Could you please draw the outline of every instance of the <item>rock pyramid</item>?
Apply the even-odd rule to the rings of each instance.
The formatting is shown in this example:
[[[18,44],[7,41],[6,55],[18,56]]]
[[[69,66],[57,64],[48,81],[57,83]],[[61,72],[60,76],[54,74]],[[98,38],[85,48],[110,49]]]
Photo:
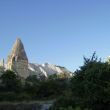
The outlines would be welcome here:
[[[10,57],[8,59],[9,61],[11,57],[14,57],[16,61],[17,60],[24,60],[28,61],[28,59],[22,42],[18,37],[14,44],[12,48],[12,50],[8,57]]]
[[[7,69],[9,69],[15,71],[19,76],[24,78],[28,76],[28,59],[22,42],[18,37],[14,44],[12,48],[11,52],[8,56],[7,65]]]

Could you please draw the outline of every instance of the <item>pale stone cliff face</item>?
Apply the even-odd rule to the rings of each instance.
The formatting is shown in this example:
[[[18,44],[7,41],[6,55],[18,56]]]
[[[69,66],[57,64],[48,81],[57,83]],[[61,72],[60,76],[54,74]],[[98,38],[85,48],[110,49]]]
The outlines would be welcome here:
[[[28,69],[28,59],[25,51],[24,48],[23,44],[20,39],[17,39],[13,46],[12,50],[8,57],[7,64],[7,69],[9,69],[15,71],[18,76],[25,78],[28,76],[29,76]]]
[[[30,69],[31,74],[36,75],[40,75],[38,76],[44,75],[42,76],[49,77],[47,76],[55,74],[60,75],[64,73],[68,74],[71,78],[72,74],[72,73],[64,67],[58,66],[51,64],[46,63],[44,64],[39,64],[29,63],[28,66],[29,71]]]

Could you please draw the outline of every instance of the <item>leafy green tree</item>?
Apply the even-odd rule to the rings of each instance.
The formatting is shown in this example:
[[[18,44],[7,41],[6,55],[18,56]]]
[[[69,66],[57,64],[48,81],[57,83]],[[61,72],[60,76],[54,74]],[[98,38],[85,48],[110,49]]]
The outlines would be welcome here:
[[[25,81],[26,82],[30,82],[32,84],[37,84],[41,81],[37,78],[37,75],[31,75],[27,77]]]
[[[92,108],[94,110],[104,110],[106,107],[106,110],[110,110],[110,65],[108,65],[108,63],[101,62],[101,60],[97,60],[99,59],[95,56],[95,52],[92,57],[88,59],[89,58],[84,58],[84,64],[81,68],[80,66],[80,70],[78,70],[75,72],[75,76],[73,77],[71,81],[72,94],[73,100],[74,98],[75,105],[80,106],[82,108]]]
[[[4,88],[5,91],[13,91],[17,92],[21,90],[21,81],[20,80],[13,71],[7,70],[6,73],[5,71],[3,75],[2,73],[1,80],[2,82],[1,83]]]

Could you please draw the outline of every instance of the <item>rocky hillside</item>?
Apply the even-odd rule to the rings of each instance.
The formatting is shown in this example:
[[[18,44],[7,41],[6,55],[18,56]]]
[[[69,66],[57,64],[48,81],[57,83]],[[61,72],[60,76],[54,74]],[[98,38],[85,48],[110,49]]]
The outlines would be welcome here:
[[[27,56],[24,46],[22,42],[19,38],[17,38],[12,48],[10,53],[9,54],[7,59],[8,59],[6,64],[4,64],[4,60],[0,60],[0,66],[5,68],[5,70],[11,70],[15,72],[16,74],[22,78],[26,79],[28,76],[33,75],[37,75],[38,77],[42,76],[45,77],[49,77],[47,76],[55,74],[59,75],[64,76],[62,75],[69,76],[69,78],[72,74],[71,72],[64,67],[51,64],[46,63],[44,64],[38,64],[30,63]]]
[[[31,74],[38,75],[44,75],[45,77],[49,77],[47,76],[55,74],[59,75],[63,73],[69,74],[69,76],[72,76],[72,74],[69,70],[64,67],[54,65],[46,63],[44,64],[39,64],[29,63],[28,68],[31,72]]]

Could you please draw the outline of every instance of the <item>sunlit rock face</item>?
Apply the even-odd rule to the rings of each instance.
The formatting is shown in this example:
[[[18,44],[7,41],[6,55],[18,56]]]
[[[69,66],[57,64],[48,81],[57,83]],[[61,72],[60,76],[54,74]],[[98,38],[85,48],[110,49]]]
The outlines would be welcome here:
[[[70,74],[70,71],[63,67],[50,64],[47,63],[43,64],[39,64],[29,63],[28,68],[29,66],[29,70],[30,70],[32,74],[37,75],[35,74],[39,75],[45,75],[43,76],[48,77],[50,75],[56,74],[59,75],[63,73],[67,73]],[[41,74],[39,74],[39,73],[40,73]]]
[[[25,51],[24,48],[23,44],[19,38],[15,41],[15,42],[13,46],[12,50],[8,57],[7,64],[7,69],[13,70],[18,76],[25,78],[28,76],[29,76],[28,67],[28,59]]]
[[[4,67],[4,59],[0,59],[0,67]]]
[[[43,76],[43,77],[47,78],[50,75],[55,74],[59,74],[57,75],[64,73],[70,73],[70,71],[69,71],[65,68],[63,67],[50,64],[46,63],[44,64],[40,64],[28,63],[28,59],[22,42],[20,39],[17,39],[13,46],[13,47],[10,54],[8,56],[6,69],[12,70],[13,71],[19,76],[23,78],[27,78],[30,75],[37,75],[39,78]]]
[[[108,64],[110,64],[110,55],[107,59]]]

